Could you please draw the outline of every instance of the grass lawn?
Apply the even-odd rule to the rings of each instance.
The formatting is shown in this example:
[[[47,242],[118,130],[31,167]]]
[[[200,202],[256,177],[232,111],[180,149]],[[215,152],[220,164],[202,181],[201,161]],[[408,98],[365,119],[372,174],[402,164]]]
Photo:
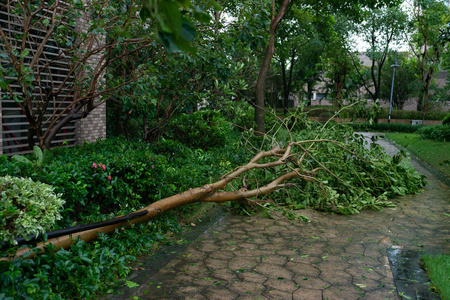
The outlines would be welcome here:
[[[440,295],[442,299],[450,299],[450,255],[426,255],[421,258],[424,263],[429,278],[430,278],[432,285],[432,289],[435,289]]]
[[[441,142],[433,140],[426,139],[422,139],[421,135],[416,134],[402,133],[386,133],[386,137],[394,141],[400,145],[404,147],[409,151],[414,154],[422,160],[428,163],[447,175],[450,176],[450,142]]]

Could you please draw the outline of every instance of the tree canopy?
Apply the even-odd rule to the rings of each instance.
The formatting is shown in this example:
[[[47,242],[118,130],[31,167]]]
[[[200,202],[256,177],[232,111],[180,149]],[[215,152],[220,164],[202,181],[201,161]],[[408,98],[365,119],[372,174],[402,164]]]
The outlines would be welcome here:
[[[1,30],[2,51],[1,88],[14,99],[29,122],[28,140],[30,145],[38,144],[41,148],[48,148],[59,130],[69,123],[86,117],[94,109],[106,101],[108,106],[109,133],[140,137],[150,141],[158,138],[164,131],[169,119],[178,113],[190,113],[202,107],[206,107],[234,113],[227,108],[241,102],[252,106],[254,110],[255,133],[265,133],[266,105],[287,109],[294,94],[300,102],[309,102],[318,82],[324,82],[328,97],[338,105],[352,95],[357,95],[361,85],[374,101],[386,94],[382,90],[382,80],[390,70],[383,67],[395,42],[407,38],[405,34],[409,24],[411,48],[417,59],[422,85],[419,104],[440,93],[430,93],[436,73],[443,68],[448,51],[448,30],[449,8],[439,1],[419,1],[414,7],[410,21],[397,0],[339,1],[335,0],[225,1],[200,0],[192,1],[171,0],[113,1],[95,0],[88,3],[72,0],[70,8],[57,1],[8,1],[5,7],[20,21],[21,32],[18,36],[9,31]],[[366,52],[371,61],[369,69],[361,65],[349,34],[358,31],[369,46]],[[63,80],[46,82],[49,73],[46,68],[57,61],[68,64],[68,72]],[[55,57],[45,57],[44,49],[51,46],[63,49]],[[42,40],[36,41],[33,37],[36,31],[42,32]],[[60,18],[50,18],[51,11],[61,14]],[[268,91],[273,96],[266,100]],[[79,19],[86,19],[83,26]],[[63,104],[69,98],[74,100]]]

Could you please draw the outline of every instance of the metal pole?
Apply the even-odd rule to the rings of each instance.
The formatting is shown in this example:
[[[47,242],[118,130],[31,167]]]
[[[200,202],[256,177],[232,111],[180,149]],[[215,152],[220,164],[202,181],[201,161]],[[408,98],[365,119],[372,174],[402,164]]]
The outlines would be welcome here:
[[[389,110],[388,120],[388,124],[390,124],[391,116],[392,105],[393,91],[394,86],[395,72],[395,67],[398,67],[396,59],[397,51],[398,50],[395,50],[394,59],[394,64],[390,67],[393,67],[393,73],[391,89],[390,99]]]

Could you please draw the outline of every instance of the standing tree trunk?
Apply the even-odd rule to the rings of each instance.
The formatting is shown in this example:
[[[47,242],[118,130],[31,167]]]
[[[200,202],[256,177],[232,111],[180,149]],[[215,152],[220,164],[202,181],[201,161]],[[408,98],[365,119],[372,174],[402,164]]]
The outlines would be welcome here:
[[[263,62],[259,72],[255,90],[255,117],[256,129],[255,134],[260,135],[264,134],[265,128],[265,122],[264,117],[265,113],[264,104],[264,95],[265,83],[267,75],[274,52],[275,36],[276,30],[279,24],[284,16],[289,3],[292,1],[290,0],[283,0],[278,12],[276,16],[272,16],[269,32],[269,41]],[[275,0],[273,0],[273,12],[275,12]]]
[[[344,89],[346,80],[347,73],[347,69],[345,65],[340,72],[335,72],[334,75],[334,86],[335,90],[334,105],[340,108],[341,106],[342,93]]]
[[[314,85],[314,81],[312,80],[308,80],[307,83],[307,96],[308,100],[307,105],[310,106],[312,105],[312,101],[311,96],[312,98],[312,93]]]
[[[429,91],[431,84],[433,78],[435,71],[433,64],[429,66],[428,70],[426,70],[426,64],[428,53],[428,41],[425,36],[424,41],[423,52],[420,57],[421,61],[420,62],[421,75],[422,87],[421,92],[418,98],[417,111],[423,111],[425,115],[428,106]],[[440,57],[440,51],[439,47],[434,46],[434,52],[433,61],[439,61]]]
[[[286,65],[284,59],[282,59],[281,64],[282,71],[283,89],[283,94],[284,98],[283,105],[283,110],[285,116],[287,114],[288,108],[289,92],[287,83],[286,74]]]
[[[281,62],[282,64],[282,74],[283,82],[284,102],[284,114],[285,116],[288,110],[289,97],[291,89],[293,78],[292,79],[293,71],[293,66],[295,62],[295,55],[296,51],[295,48],[292,48],[292,53],[291,58],[289,75],[289,79],[286,78],[286,65],[284,60],[283,58]]]

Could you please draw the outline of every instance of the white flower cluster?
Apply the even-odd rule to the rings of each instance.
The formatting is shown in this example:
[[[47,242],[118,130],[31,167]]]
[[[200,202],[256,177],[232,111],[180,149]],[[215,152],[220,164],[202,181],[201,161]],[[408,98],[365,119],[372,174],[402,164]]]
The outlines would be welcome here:
[[[25,237],[32,234],[38,235],[50,229],[54,225],[55,221],[61,219],[60,210],[65,202],[64,200],[60,199],[60,195],[56,195],[52,186],[38,182],[34,182],[29,178],[22,178],[7,176],[0,178],[0,242],[5,242],[17,244],[14,238],[21,237]]]

